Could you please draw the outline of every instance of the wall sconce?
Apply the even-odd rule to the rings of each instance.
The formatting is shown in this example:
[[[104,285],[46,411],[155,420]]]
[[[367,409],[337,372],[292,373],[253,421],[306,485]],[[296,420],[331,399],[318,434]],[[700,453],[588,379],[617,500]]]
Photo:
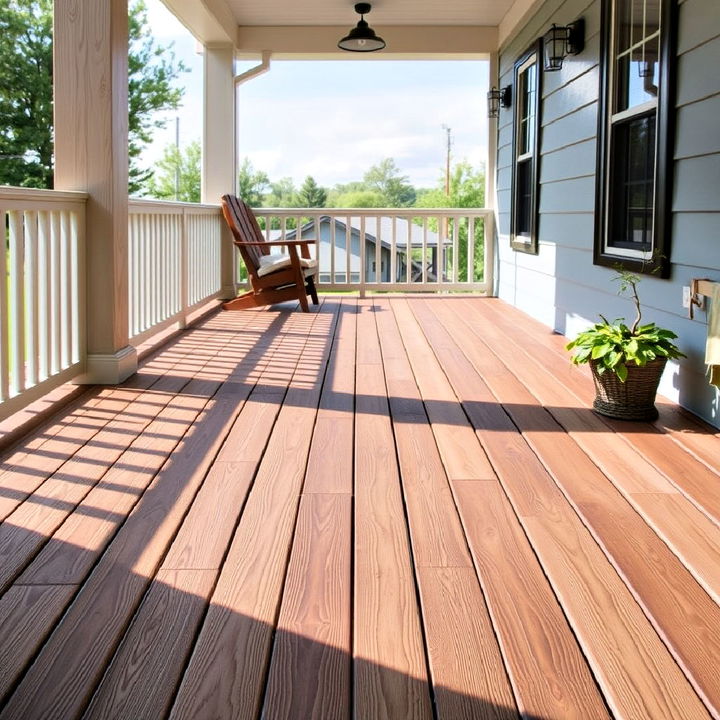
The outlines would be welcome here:
[[[582,18],[566,26],[558,26],[553,24],[550,30],[543,36],[544,54],[544,71],[556,71],[562,68],[563,59],[569,55],[576,55],[584,49],[584,20]]]
[[[501,89],[492,88],[487,94],[488,106],[488,118],[499,118],[499,108],[509,108],[511,104],[511,87],[509,85]]]

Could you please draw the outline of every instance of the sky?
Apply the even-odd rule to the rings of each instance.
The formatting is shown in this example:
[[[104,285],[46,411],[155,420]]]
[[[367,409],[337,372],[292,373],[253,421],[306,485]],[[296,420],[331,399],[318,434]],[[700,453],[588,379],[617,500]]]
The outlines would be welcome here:
[[[435,187],[444,171],[447,137],[443,125],[451,127],[453,161],[467,160],[477,167],[485,160],[487,128],[487,63],[480,61],[392,61],[356,62],[350,61],[272,61],[270,71],[240,86],[238,93],[238,153],[240,162],[247,156],[256,169],[265,171],[272,182],[290,176],[298,187],[309,174],[323,187],[360,179],[369,167],[390,156],[415,187]],[[159,133],[145,156],[150,163],[160,157],[163,147],[175,141],[175,118],[179,117],[180,145],[202,137],[202,60],[196,41],[159,0],[147,0],[150,24],[160,44],[173,43],[176,55],[192,70],[182,75],[179,82],[185,87],[184,106],[177,112],[168,113],[169,126]],[[239,73],[256,63],[237,64]]]

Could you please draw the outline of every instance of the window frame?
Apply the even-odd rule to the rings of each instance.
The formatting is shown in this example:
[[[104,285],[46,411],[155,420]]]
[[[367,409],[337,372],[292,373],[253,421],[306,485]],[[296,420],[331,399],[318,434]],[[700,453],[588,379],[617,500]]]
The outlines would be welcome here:
[[[602,0],[601,10],[600,59],[600,76],[598,114],[595,232],[593,262],[597,265],[613,267],[619,266],[638,273],[653,273],[665,279],[670,276],[670,247],[672,216],[672,200],[675,115],[673,104],[675,98],[677,30],[677,0],[660,0],[659,72],[657,100],[644,103],[631,109],[613,114],[614,70],[613,10],[617,0]],[[646,116],[655,104],[655,149],[653,227],[650,251],[645,252],[609,246],[608,238],[611,189],[610,184],[615,171],[614,166],[612,129],[614,124],[618,126],[627,118],[638,119]]]
[[[538,233],[540,142],[541,124],[542,62],[543,53],[542,40],[538,39],[524,52],[516,60],[513,66],[513,83],[512,164],[510,230],[510,245],[513,250],[533,254],[538,254]],[[519,80],[521,71],[535,55],[535,73],[534,120],[534,133],[532,145],[532,165],[529,184],[532,195],[530,200],[529,215],[529,224],[530,230],[528,235],[517,233],[519,204],[517,195],[519,190],[518,173],[518,157],[521,99],[519,91]]]

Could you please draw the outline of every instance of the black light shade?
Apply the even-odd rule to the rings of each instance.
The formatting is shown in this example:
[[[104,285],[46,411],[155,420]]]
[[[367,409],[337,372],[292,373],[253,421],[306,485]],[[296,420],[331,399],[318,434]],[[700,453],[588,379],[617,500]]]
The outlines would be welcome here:
[[[564,58],[568,55],[576,55],[584,49],[584,21],[582,18],[566,26],[558,26],[553,24],[550,30],[543,36],[544,56],[544,71],[550,71],[561,70]]]
[[[488,118],[498,118],[500,108],[509,108],[511,104],[511,86],[506,86],[505,88],[499,89],[494,87],[487,93],[488,107]]]
[[[361,15],[361,18],[356,27],[351,29],[348,35],[342,38],[338,43],[339,48],[347,51],[356,52],[371,52],[383,49],[386,45],[385,41],[375,33],[362,16],[370,12],[371,8],[371,3],[359,3],[354,6],[357,13]]]

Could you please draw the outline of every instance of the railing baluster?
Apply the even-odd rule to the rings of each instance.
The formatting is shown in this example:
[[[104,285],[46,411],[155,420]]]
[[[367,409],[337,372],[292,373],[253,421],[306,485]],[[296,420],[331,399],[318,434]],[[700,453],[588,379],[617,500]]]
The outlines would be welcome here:
[[[459,231],[460,217],[457,216],[451,220],[453,231],[452,248],[453,255],[452,260],[452,282],[455,283],[459,281]]]
[[[72,290],[72,282],[70,266],[70,226],[69,215],[68,211],[62,211],[61,217],[60,255],[61,267],[61,333],[62,337],[60,353],[62,369],[69,367],[70,363],[72,339],[72,327],[70,301],[70,297]]]
[[[45,211],[41,211],[38,216],[38,271],[37,275],[38,291],[38,322],[39,332],[38,355],[38,374],[41,381],[47,379],[51,373],[51,346],[52,342],[51,327],[51,284],[50,261],[51,235],[49,213]]]
[[[428,218],[424,216],[423,221],[422,257],[422,283],[427,284],[427,250],[428,228]],[[438,247],[441,243],[440,233],[437,234],[436,241],[436,256],[437,258]],[[410,242],[410,230],[408,225],[408,242]]]
[[[475,246],[475,216],[469,216],[468,220],[467,243],[468,241],[467,258],[467,282],[472,284],[475,280],[474,264]]]
[[[397,216],[393,214],[391,221],[391,243],[390,266],[390,271],[389,278],[390,282],[394,284],[398,281],[397,272],[397,247],[396,243],[397,221]]]
[[[28,386],[35,386],[38,381],[38,310],[37,253],[38,249],[37,236],[37,211],[26,211],[24,215],[25,237],[25,275],[24,290],[26,306],[26,316],[25,320],[27,353],[26,364],[26,381]]]
[[[18,395],[25,387],[25,344],[24,321],[25,311],[23,274],[24,276],[24,228],[21,211],[10,211],[9,216],[9,245],[10,267],[9,319],[10,339],[10,395]]]
[[[61,303],[60,299],[61,291],[60,242],[60,218],[57,212],[53,212],[50,217],[51,229],[50,239],[51,243],[50,262],[51,284],[51,303],[50,307],[51,321],[51,374],[59,373],[60,367],[61,323]]]
[[[7,275],[7,257],[3,246],[3,250],[0,254],[0,400],[6,400],[9,396],[9,349],[10,345],[8,292]],[[4,208],[0,208],[0,225],[4,237],[6,231],[7,213]]]
[[[383,217],[376,217],[376,231],[375,254],[375,283],[379,285],[382,283],[382,233],[381,229]]]

